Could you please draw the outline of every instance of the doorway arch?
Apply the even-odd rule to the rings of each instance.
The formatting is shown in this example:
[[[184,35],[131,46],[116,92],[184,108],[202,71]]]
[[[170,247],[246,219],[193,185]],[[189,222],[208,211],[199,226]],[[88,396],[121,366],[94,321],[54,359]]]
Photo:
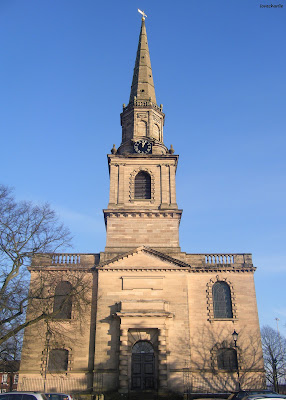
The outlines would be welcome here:
[[[140,391],[147,390],[151,390],[155,388],[155,358],[153,345],[149,341],[143,340],[139,340],[133,345],[132,350],[131,370],[132,374],[131,379],[132,390],[136,390]]]

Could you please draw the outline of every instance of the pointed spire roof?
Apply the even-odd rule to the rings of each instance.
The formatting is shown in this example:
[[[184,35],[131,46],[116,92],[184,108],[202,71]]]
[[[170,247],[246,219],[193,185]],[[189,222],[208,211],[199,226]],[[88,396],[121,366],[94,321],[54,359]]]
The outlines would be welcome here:
[[[145,18],[143,16],[142,22],[136,59],[135,64],[133,77],[129,102],[133,103],[135,95],[138,100],[150,100],[156,104],[156,100],[154,84],[149,51],[147,37],[145,22]]]

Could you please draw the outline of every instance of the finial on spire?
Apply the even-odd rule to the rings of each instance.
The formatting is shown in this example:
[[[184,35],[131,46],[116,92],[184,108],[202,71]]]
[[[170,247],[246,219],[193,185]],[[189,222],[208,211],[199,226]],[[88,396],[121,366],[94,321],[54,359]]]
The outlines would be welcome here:
[[[142,12],[139,8],[138,11],[142,16],[142,20],[145,20],[145,16],[146,18],[147,16],[143,10]]]

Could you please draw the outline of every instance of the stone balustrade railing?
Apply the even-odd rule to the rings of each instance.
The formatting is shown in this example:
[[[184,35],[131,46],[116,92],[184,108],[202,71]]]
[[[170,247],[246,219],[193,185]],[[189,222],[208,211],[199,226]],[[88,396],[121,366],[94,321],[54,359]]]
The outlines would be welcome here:
[[[53,255],[52,256],[52,264],[80,264],[80,259],[81,255],[79,254],[55,254]]]
[[[162,112],[163,110],[163,106],[161,103],[160,106],[150,100],[140,100],[134,99],[134,101],[133,102],[128,104],[127,106],[123,105],[123,110],[133,107],[133,106],[138,107],[146,107],[151,106],[156,109]]]
[[[192,265],[200,265],[204,266],[223,265],[248,265],[252,264],[252,255],[248,253],[235,254],[225,253],[214,253],[212,254],[187,254],[184,261]]]
[[[31,266],[85,266],[89,266],[91,267],[98,263],[99,259],[99,254],[93,254],[71,253],[41,253],[35,254],[32,258]]]
[[[31,266],[70,267],[91,267],[99,264],[99,260],[102,262],[114,257],[116,254],[111,256],[107,254],[107,258],[105,259],[105,253],[101,253],[101,259],[99,253],[88,254],[80,253],[41,253],[33,255],[32,259]],[[220,253],[208,254],[192,254],[181,253],[172,255],[176,258],[179,259],[192,266],[207,267],[223,265],[230,265],[234,267],[239,266],[252,265],[252,255],[247,253],[241,254]]]
[[[235,255],[231,254],[206,254],[205,257],[205,263],[208,264],[233,264]]]
[[[217,264],[252,264],[252,255],[250,254],[234,254],[223,253],[219,254],[205,254],[205,264],[212,264],[210,265]]]

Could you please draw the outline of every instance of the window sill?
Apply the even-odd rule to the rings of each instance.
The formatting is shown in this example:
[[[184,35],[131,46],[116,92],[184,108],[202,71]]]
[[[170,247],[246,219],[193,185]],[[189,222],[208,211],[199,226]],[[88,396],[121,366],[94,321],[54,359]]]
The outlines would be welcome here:
[[[150,202],[154,200],[152,199],[139,199],[141,198],[135,199],[135,198],[129,201],[134,202]]]
[[[69,322],[69,324],[72,320],[72,318],[53,318],[52,321],[63,322]]]
[[[236,369],[218,369],[218,372],[227,373],[237,373],[238,370]]]
[[[227,322],[225,321],[233,322],[233,323],[239,320],[236,318],[209,318],[208,320],[211,322],[222,321]]]

